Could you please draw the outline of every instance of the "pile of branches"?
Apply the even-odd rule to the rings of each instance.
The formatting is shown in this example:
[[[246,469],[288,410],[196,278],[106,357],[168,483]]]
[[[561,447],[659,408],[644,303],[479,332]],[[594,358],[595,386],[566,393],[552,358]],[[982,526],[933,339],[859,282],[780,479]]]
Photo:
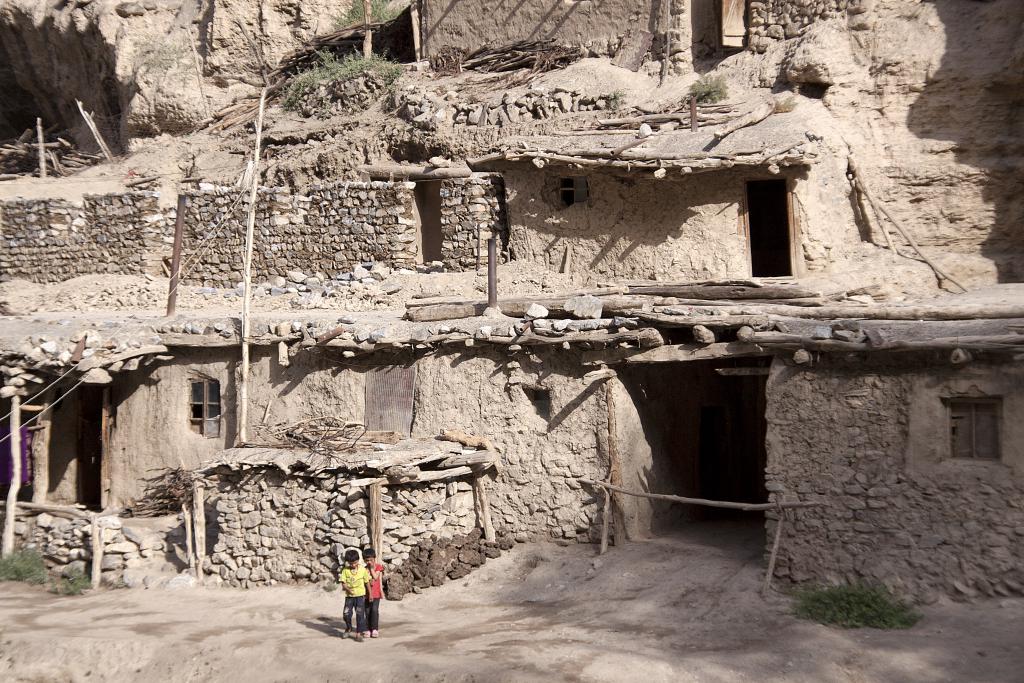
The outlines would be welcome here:
[[[35,130],[28,129],[19,137],[0,144],[0,178],[7,179],[23,175],[37,175],[39,168],[39,146],[35,139]],[[102,155],[86,153],[76,149],[72,143],[60,136],[44,142],[43,149],[46,161],[48,175],[59,177],[69,175],[80,169],[99,163],[103,159]]]
[[[444,46],[435,55],[431,56],[429,60],[431,69],[436,73],[440,75],[453,75],[462,72],[464,62],[466,55],[465,51],[460,48],[449,46]]]
[[[314,469],[327,468],[340,462],[338,454],[368,447],[370,443],[397,443],[399,436],[394,432],[368,431],[362,423],[345,421],[331,416],[323,416],[306,419],[296,423],[274,427],[269,430],[269,435],[277,439],[280,444],[309,450],[308,465]]]
[[[141,499],[132,504],[127,511],[134,517],[154,517],[177,513],[181,511],[183,505],[191,505],[193,497],[194,483],[202,478],[201,473],[178,467],[166,470],[156,477],[146,480],[146,488]]]
[[[532,41],[521,41],[495,48],[483,48],[469,55],[462,63],[462,69],[471,69],[488,73],[528,69],[535,73],[543,72],[565,67],[581,58],[582,53],[579,47],[558,45],[551,39]]]

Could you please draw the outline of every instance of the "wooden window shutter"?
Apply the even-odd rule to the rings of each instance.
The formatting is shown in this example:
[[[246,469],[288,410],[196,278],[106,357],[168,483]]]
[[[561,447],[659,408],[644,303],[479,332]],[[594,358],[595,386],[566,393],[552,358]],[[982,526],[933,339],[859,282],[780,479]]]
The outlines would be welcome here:
[[[372,368],[366,373],[364,393],[364,424],[367,430],[376,431],[393,431],[407,437],[411,434],[416,373],[415,365],[408,366],[381,366]]]
[[[726,47],[743,47],[746,30],[745,19],[746,0],[721,0],[721,46]]]

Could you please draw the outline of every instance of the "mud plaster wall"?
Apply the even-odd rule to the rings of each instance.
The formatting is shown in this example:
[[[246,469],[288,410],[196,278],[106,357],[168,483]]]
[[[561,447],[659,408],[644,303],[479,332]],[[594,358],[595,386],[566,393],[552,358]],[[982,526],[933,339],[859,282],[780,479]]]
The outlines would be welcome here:
[[[603,390],[583,382],[584,369],[575,354],[542,351],[510,355],[484,347],[469,353],[440,353],[422,357],[418,362],[412,436],[429,438],[445,427],[489,436],[502,451],[503,469],[489,485],[495,528],[520,540],[543,536],[588,541],[599,535],[600,513],[593,494],[576,483],[576,477],[603,478],[607,475],[606,418]],[[196,362],[177,361],[161,365],[145,375],[137,372],[114,387],[115,412],[111,452],[112,499],[122,503],[142,493],[142,479],[161,466],[194,465],[214,458],[233,438],[234,354],[223,350],[192,355]],[[355,361],[330,352],[297,355],[288,368],[281,368],[265,348],[254,351],[251,391],[251,433],[256,434],[268,403],[272,403],[266,424],[291,423],[310,416],[329,415],[355,421],[362,420],[365,371],[374,364],[411,362],[407,354]],[[191,433],[188,421],[188,379],[204,375],[221,381],[225,421],[222,438],[210,439]],[[549,418],[528,399],[522,385],[547,388],[551,393]]]
[[[115,194],[85,195],[81,204],[55,199],[10,200],[0,203],[0,276],[43,282],[56,282],[87,274],[162,274],[160,259],[165,252],[169,253],[173,225],[158,207],[158,194],[140,191]]]
[[[480,0],[425,0],[422,4],[422,31],[425,53],[434,56],[443,46],[461,48],[468,53],[486,46],[494,47],[518,41],[555,38],[558,43],[583,46],[592,56],[612,54],[627,27],[636,25],[649,31],[650,8],[621,0],[598,3],[588,2],[561,2],[551,0],[522,3],[487,3]]]
[[[767,484],[774,497],[825,501],[823,508],[790,511],[792,523],[780,552],[777,575],[796,581],[879,581],[909,595],[928,600],[941,592],[961,596],[1023,593],[1024,586],[1024,424],[1017,418],[1024,409],[1024,370],[1011,366],[972,365],[958,370],[943,364],[925,365],[904,359],[847,363],[827,359],[808,369],[774,365],[768,386]],[[949,428],[942,397],[960,395],[1002,396],[1001,462],[960,460],[949,457]]]
[[[527,169],[517,165],[504,172],[509,222],[509,245],[512,259],[530,261],[556,271],[566,270],[587,279],[600,277],[705,279],[750,276],[749,256],[741,214],[745,200],[745,181],[784,178],[759,170],[698,174],[676,180],[597,172],[585,174],[589,187],[589,201],[565,207],[558,196],[559,178],[583,174],[579,172]],[[829,270],[860,240],[849,202],[849,188],[836,159],[812,167],[803,175],[790,175],[795,200],[793,209],[801,258],[795,264],[796,272]]]

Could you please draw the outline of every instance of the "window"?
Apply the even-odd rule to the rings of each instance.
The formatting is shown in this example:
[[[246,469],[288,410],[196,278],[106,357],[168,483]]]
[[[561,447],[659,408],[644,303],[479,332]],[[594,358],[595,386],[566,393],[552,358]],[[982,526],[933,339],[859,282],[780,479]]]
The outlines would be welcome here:
[[[969,399],[947,399],[949,414],[951,446],[952,457],[957,458],[998,460],[1000,456],[999,449],[999,428],[1001,408],[1001,398]]]
[[[190,381],[190,396],[190,424],[193,431],[206,437],[214,438],[220,436],[221,410],[221,402],[219,381],[205,379]]]
[[[589,196],[589,190],[587,178],[583,176],[560,178],[559,195],[560,199],[567,208],[577,203],[587,203]]]
[[[534,387],[522,385],[523,391],[532,404],[539,417],[549,421],[551,415],[551,399],[550,390],[540,387]]]

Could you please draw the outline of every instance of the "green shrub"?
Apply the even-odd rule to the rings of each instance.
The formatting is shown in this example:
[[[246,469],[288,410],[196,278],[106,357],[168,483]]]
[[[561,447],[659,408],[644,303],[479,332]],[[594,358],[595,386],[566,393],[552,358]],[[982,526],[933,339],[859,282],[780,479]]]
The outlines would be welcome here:
[[[18,581],[33,584],[44,584],[48,577],[45,565],[42,556],[34,550],[17,550],[0,560],[0,581]]]
[[[370,22],[386,22],[395,18],[401,13],[402,9],[391,6],[390,0],[370,0]],[[343,15],[338,16],[335,20],[336,27],[340,29],[364,23],[364,8],[362,0],[354,0],[348,11]]]
[[[691,85],[689,91],[690,95],[696,97],[698,103],[710,104],[719,102],[725,100],[728,96],[728,88],[726,80],[723,76],[713,76],[705,75]]]
[[[619,110],[624,104],[626,95],[624,91],[620,90],[616,90],[607,97],[608,105],[609,109],[613,111]]]
[[[400,64],[375,56],[368,58],[356,55],[349,55],[340,59],[332,53],[321,51],[317,53],[319,62],[316,66],[293,77],[287,87],[282,104],[287,109],[296,109],[304,95],[324,83],[347,80],[365,73],[373,73],[388,87],[392,86],[402,74],[402,68]]]
[[[797,104],[796,98],[792,96],[789,96],[785,98],[776,100],[775,99],[774,108],[775,113],[787,113],[792,111],[796,108]]]
[[[75,570],[68,573],[68,575],[57,580],[54,584],[52,590],[56,593],[62,595],[79,595],[91,586],[90,578],[80,571]]]
[[[884,587],[859,584],[850,585],[811,589],[798,592],[795,613],[798,617],[844,628],[856,628],[867,627],[883,629],[910,629],[921,617],[905,603],[894,596]]]

